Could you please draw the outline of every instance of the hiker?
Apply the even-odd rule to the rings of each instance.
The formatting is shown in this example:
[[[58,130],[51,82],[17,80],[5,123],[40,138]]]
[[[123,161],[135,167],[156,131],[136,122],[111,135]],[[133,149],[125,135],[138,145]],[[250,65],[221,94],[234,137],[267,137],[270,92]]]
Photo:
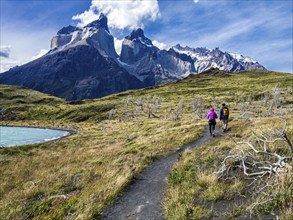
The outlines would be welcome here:
[[[223,132],[226,132],[227,130],[228,122],[229,114],[229,110],[225,103],[224,104],[223,102],[222,107],[220,110],[220,119],[223,123]]]
[[[216,113],[214,112],[214,108],[210,108],[210,111],[207,116],[209,125],[210,135],[214,137],[215,137],[215,130],[216,120],[218,117]]]

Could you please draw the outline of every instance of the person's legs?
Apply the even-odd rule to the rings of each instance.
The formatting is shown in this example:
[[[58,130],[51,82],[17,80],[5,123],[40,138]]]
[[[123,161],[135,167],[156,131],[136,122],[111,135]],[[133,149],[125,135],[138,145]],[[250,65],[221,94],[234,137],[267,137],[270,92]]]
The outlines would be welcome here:
[[[225,133],[225,119],[222,119],[223,126],[223,130]]]
[[[213,136],[215,136],[215,127],[216,123],[214,123],[213,126]]]
[[[225,119],[223,120],[224,124],[224,133],[227,129],[228,123],[228,119]]]
[[[212,137],[212,125],[213,124],[209,123],[209,128],[210,134]]]

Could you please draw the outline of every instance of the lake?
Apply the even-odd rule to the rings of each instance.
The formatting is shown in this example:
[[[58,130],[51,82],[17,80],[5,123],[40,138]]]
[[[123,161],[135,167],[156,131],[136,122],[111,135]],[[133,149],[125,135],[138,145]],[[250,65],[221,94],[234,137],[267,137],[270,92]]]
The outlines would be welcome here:
[[[54,140],[70,135],[70,132],[62,130],[40,128],[20,127],[0,126],[0,147],[7,147],[21,145],[37,143],[41,143],[49,141]]]

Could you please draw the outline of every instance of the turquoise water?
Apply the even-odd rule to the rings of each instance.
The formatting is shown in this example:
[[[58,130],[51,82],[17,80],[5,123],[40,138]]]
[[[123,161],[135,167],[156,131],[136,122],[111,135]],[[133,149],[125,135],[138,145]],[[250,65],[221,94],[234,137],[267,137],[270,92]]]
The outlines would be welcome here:
[[[70,134],[70,132],[61,130],[47,129],[38,128],[18,127],[14,127],[0,126],[0,146],[3,147],[7,147],[12,146],[29,144],[46,142],[52,140],[53,140],[66,136]]]

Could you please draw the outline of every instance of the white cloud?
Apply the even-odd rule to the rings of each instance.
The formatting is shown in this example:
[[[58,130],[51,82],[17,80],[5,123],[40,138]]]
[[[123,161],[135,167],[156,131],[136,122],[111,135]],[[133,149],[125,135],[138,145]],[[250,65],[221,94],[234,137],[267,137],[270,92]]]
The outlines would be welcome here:
[[[83,26],[99,18],[99,13],[104,13],[108,18],[108,23],[109,27],[117,29],[123,29],[127,28],[132,29],[140,27],[143,27],[143,23],[147,20],[155,21],[160,15],[159,10],[158,0],[129,0],[121,1],[123,0],[118,1],[92,0],[91,4],[90,9],[86,11],[81,14],[76,15],[71,18],[74,20],[80,20],[78,26]]]
[[[115,36],[114,39],[114,43],[115,49],[118,55],[120,55],[121,52],[123,39],[117,39]]]
[[[10,55],[11,45],[1,45],[0,48],[0,57],[9,58]]]
[[[243,45],[245,49],[245,53],[249,54],[251,57],[256,58],[256,59],[260,64],[264,65],[267,69],[277,71],[285,72],[289,73],[293,73],[293,68],[292,64],[293,56],[292,52],[293,50],[292,39],[285,40],[278,39],[268,42],[256,42],[256,43],[252,45],[248,43]],[[275,67],[277,66],[278,68]]]
[[[192,0],[195,2],[193,3],[198,3],[200,1],[198,0]]]
[[[9,57],[5,58],[6,57],[1,56],[0,68],[0,72],[4,72],[17,65],[22,65],[33,60],[40,53],[41,49],[50,49],[50,41],[52,37],[56,32],[56,28],[48,27],[44,29],[38,29],[38,27],[27,24],[24,24],[20,22],[13,25],[6,23],[1,26],[1,43],[4,47],[4,45],[9,46]],[[16,26],[20,26],[22,28],[13,28]]]
[[[16,60],[9,58],[4,58],[2,59],[1,57],[0,71],[0,75],[3,71],[4,72],[17,65],[19,65],[19,62]]]
[[[46,49],[41,49],[38,54],[32,57],[32,61],[33,60],[37,59],[43,56],[47,53],[48,53],[48,50]]]
[[[169,46],[162,42],[161,42],[154,40],[152,42],[154,46],[155,46],[162,50],[164,49],[168,49],[169,47]]]
[[[2,45],[0,46],[1,50],[0,52],[1,56],[0,69],[0,73],[4,72],[8,70],[13,67],[22,65],[26,63],[41,57],[42,56],[44,55],[49,51],[45,49],[41,49],[35,56],[29,57],[24,57],[20,55],[16,55],[15,50],[9,45]],[[8,56],[2,56],[2,51],[8,51]]]
[[[0,73],[4,72],[15,66],[20,64],[20,62],[18,60],[11,56],[12,50],[12,46],[10,45],[1,45],[0,48],[0,60],[1,58],[0,67]]]
[[[262,20],[255,20],[252,18],[248,18],[246,19],[238,20],[223,27],[219,29],[219,30],[212,33],[206,33],[205,35],[201,36],[201,38],[196,41],[198,45],[202,46],[205,45],[213,45],[211,46],[216,47],[220,44],[222,45],[233,40],[233,38],[240,36],[251,31],[255,28],[259,26],[265,22]]]

